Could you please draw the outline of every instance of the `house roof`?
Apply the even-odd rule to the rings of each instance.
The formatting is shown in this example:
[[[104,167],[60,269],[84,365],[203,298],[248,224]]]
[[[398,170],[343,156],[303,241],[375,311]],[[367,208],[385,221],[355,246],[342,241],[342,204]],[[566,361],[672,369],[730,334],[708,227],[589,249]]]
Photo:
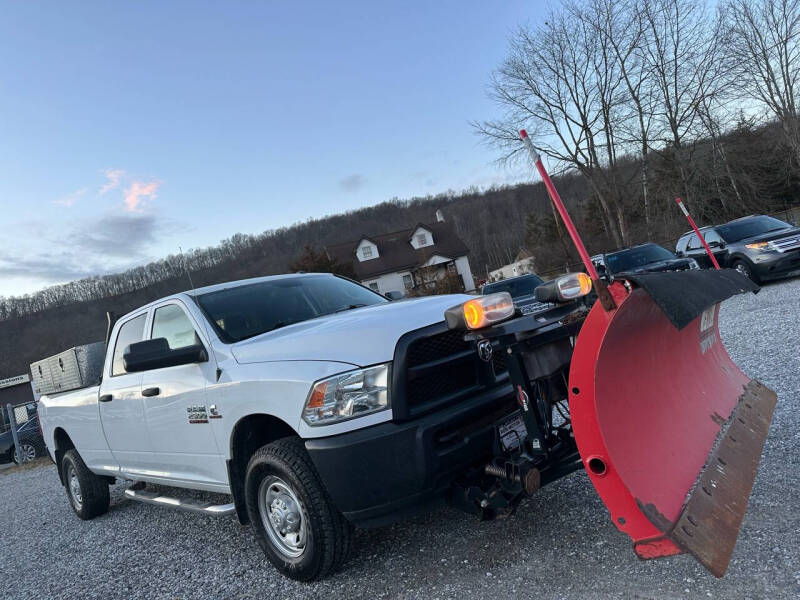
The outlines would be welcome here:
[[[362,236],[358,240],[326,247],[328,255],[339,262],[352,264],[357,277],[361,280],[393,272],[417,269],[435,254],[453,259],[467,255],[469,250],[447,222],[438,222],[430,224],[418,223],[411,228],[371,237]],[[414,250],[409,240],[413,234],[420,226],[431,232],[435,244]],[[356,253],[359,243],[365,238],[377,245],[379,257],[363,261],[358,260]]]

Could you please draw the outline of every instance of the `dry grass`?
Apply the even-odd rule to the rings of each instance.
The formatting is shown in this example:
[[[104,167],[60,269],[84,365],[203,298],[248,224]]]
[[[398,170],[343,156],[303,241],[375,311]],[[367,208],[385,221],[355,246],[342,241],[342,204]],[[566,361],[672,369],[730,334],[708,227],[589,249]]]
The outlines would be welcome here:
[[[52,461],[47,457],[41,457],[32,461],[24,463],[21,465],[14,465],[0,470],[0,475],[7,475],[11,473],[33,470],[52,464]]]

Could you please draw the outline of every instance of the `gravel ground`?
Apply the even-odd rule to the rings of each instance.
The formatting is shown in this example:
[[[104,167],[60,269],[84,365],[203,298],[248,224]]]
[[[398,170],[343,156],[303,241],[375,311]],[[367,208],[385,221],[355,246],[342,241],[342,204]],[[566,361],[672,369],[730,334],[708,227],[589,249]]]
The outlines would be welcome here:
[[[715,579],[687,555],[642,563],[634,555],[627,537],[616,530],[584,473],[575,473],[541,490],[535,497],[525,501],[514,518],[482,524],[470,516],[445,507],[394,527],[358,532],[354,555],[343,571],[321,582],[302,585],[279,576],[264,558],[250,532],[232,518],[199,517],[125,500],[122,484],[113,486],[111,512],[91,522],[80,522],[72,513],[52,465],[28,471],[0,474],[0,527],[3,559],[0,563],[0,598],[253,598],[257,597],[440,598],[496,597],[585,598],[796,598],[800,597],[800,467],[797,449],[800,444],[800,343],[800,279],[765,286],[759,295],[740,296],[726,302],[721,314],[722,337],[735,361],[748,373],[778,391],[779,401],[748,510],[729,570],[724,579]]]

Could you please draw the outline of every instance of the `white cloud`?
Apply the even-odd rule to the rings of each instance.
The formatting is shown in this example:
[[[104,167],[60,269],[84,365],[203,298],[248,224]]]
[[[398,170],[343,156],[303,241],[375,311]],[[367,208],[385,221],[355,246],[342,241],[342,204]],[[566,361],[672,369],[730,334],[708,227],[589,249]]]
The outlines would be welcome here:
[[[153,199],[157,197],[157,192],[161,182],[157,181],[144,182],[140,181],[133,181],[124,193],[124,202],[126,210],[130,212],[137,212],[141,210],[144,199]]]
[[[106,178],[106,183],[100,188],[99,194],[103,195],[109,191],[116,188],[120,185],[122,179],[126,173],[123,169],[106,169],[102,171]]]
[[[82,188],[55,200],[53,200],[53,204],[64,207],[68,208],[73,206],[77,200],[78,200],[86,194],[89,188]]]

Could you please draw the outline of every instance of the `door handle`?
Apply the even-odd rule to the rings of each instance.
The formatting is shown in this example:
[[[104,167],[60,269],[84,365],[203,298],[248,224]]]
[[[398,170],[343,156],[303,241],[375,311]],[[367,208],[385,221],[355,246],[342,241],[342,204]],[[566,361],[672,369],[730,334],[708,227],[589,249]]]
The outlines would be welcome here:
[[[150,397],[157,396],[160,394],[160,389],[157,387],[153,387],[151,388],[147,388],[142,391],[142,395],[146,397]]]
[[[99,395],[99,402],[109,402],[113,400],[113,396],[110,394]]]

